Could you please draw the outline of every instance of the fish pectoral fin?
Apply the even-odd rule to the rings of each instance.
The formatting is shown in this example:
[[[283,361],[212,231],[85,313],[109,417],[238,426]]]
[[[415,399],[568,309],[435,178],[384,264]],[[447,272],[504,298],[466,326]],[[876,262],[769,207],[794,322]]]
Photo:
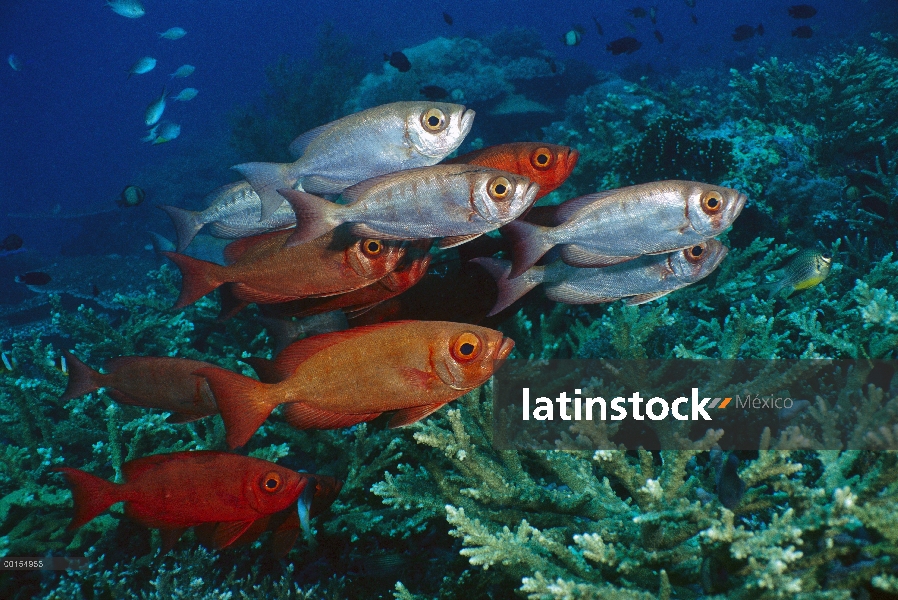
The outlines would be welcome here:
[[[353,223],[350,227],[350,232],[355,236],[365,238],[373,238],[382,240],[393,239],[408,239],[410,238],[396,236],[379,231],[364,223]]]
[[[298,429],[337,429],[372,420],[380,416],[381,412],[365,413],[341,413],[313,407],[299,402],[286,404],[283,410],[283,416],[290,425]]]
[[[398,369],[404,380],[413,387],[423,390],[429,390],[433,381],[440,379],[433,373],[410,367],[404,367]]]
[[[234,542],[252,525],[254,521],[236,521],[234,522],[221,522],[215,528],[212,538],[212,544],[215,549],[223,549],[230,545]]]
[[[643,304],[662,297],[670,293],[671,289],[667,291],[664,291],[637,295],[626,298],[625,303],[626,305],[630,306]]]
[[[550,287],[545,289],[545,294],[547,298],[555,302],[575,305],[603,303],[616,301],[620,297],[603,297],[594,295],[566,286],[559,286],[557,287]]]
[[[242,283],[233,283],[230,287],[231,292],[235,298],[246,303],[254,302],[261,304],[274,304],[288,302],[297,299],[296,296],[289,296],[258,290]]]
[[[294,159],[297,159],[303,155],[308,145],[322,134],[330,129],[334,126],[333,122],[317,127],[306,132],[295,138],[288,148],[289,152]]]
[[[609,256],[598,253],[592,252],[580,246],[572,244],[562,246],[561,255],[563,261],[570,266],[585,268],[598,268],[610,266],[631,260],[638,256]]]
[[[186,530],[186,528],[165,528],[160,530],[161,543],[160,554],[165,554],[172,550],[180,538]]]
[[[437,404],[426,405],[399,410],[393,415],[388,424],[388,428],[396,428],[414,423],[424,418],[443,407],[446,403],[435,403]]]
[[[455,247],[482,236],[482,233],[476,233],[474,234],[470,234],[464,235],[443,237],[436,245],[441,249],[446,249]]]

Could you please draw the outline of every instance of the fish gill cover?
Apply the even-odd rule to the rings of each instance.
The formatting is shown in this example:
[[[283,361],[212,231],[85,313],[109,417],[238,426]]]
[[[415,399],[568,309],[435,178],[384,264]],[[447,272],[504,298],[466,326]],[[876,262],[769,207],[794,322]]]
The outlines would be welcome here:
[[[339,12],[291,57],[273,60],[298,33],[281,28],[324,21],[319,7],[285,20],[260,10],[236,16],[222,3],[174,8],[117,0],[90,15],[115,41],[66,35],[59,56],[98,46],[109,67],[102,89],[118,99],[115,106],[73,98],[64,109],[89,118],[52,118],[53,105],[27,100],[63,126],[68,143],[53,144],[57,168],[49,170],[26,143],[40,128],[6,120],[4,248],[0,249],[2,341],[0,345],[0,557],[87,557],[82,569],[0,571],[0,598],[356,598],[898,598],[897,459],[895,362],[898,345],[898,81],[898,37],[872,30],[895,30],[894,0],[857,4],[771,5],[722,18],[701,0],[658,6],[603,6],[561,11],[533,6],[513,18],[462,7],[381,6],[361,31]],[[290,162],[319,135],[297,136],[348,115],[398,102],[429,102],[432,90],[478,114],[456,153],[532,141],[490,152],[504,161],[487,180],[482,198],[502,196],[523,160],[534,180],[556,144],[576,150],[576,165],[564,182],[504,232],[489,231],[450,250],[431,249],[431,241],[381,240],[375,223],[336,234],[356,240],[352,248],[323,242],[297,255],[332,269],[313,285],[341,286],[343,295],[299,298],[279,282],[285,232],[259,235],[258,192],[218,190],[237,176],[228,168],[247,161]],[[576,424],[562,432],[573,451],[494,448],[492,383],[470,361],[484,349],[546,367],[546,360],[643,361],[777,359],[882,361],[847,374],[861,399],[846,405],[847,384],[772,415],[781,433],[760,433],[748,449],[730,450],[724,425],[658,449],[648,443],[629,451],[615,444],[615,423]],[[515,229],[558,228],[639,183],[667,190],[660,180],[691,180],[749,196],[730,229],[701,239],[728,252],[702,278],[678,290],[635,290],[632,270],[673,254],[689,264],[705,255],[691,243],[605,267],[574,266],[600,253],[584,239],[548,253],[553,280],[540,263],[513,278],[480,265],[516,259]],[[267,495],[271,473],[316,475],[284,513],[234,517],[215,505],[217,486],[198,476],[176,476],[190,497],[214,503],[197,528],[165,515],[150,483],[150,514],[138,515],[136,498],[101,510],[96,498],[149,472],[134,468],[212,451],[267,461],[254,493]],[[11,36],[2,109],[26,110],[22,98],[49,97],[66,79],[26,35],[33,27]],[[261,390],[338,388],[323,365],[343,364],[337,384],[367,379],[383,387],[350,398],[375,403],[347,418],[343,406],[296,402],[277,408]],[[176,250],[168,218],[156,205],[202,211],[207,234],[178,237],[183,277],[156,252]],[[159,120],[184,127],[165,144],[143,126],[148,102],[177,95],[181,80],[202,92],[189,102],[167,102]],[[245,269],[214,294],[173,310],[191,274],[232,271]],[[221,61],[222,32],[242,33],[252,64]],[[112,151],[75,152],[97,123],[112,123],[102,142]],[[503,284],[537,288],[493,316]],[[448,364],[471,366],[435,375],[419,355],[440,351]],[[611,278],[618,295],[573,293],[587,270],[588,291]],[[414,35],[390,29],[412,10],[426,22]],[[18,4],[7,29],[27,15],[80,23],[69,14],[39,15]],[[340,308],[302,320],[272,321],[294,309]],[[126,72],[143,55],[159,62],[153,70]],[[98,516],[71,530],[86,501]],[[72,492],[58,468],[94,489]],[[382,60],[396,51],[409,61],[405,71]],[[605,47],[626,37],[638,41],[617,54]],[[244,448],[231,454],[232,430],[246,435]],[[442,346],[424,346],[422,329],[442,337]],[[738,42],[730,37],[742,24],[754,34]],[[792,36],[798,18],[814,36]],[[560,39],[571,30],[582,36],[574,46]],[[245,78],[268,64],[263,82]],[[232,410],[243,397],[256,412]],[[700,194],[698,210],[718,209]],[[291,224],[274,212],[271,228]],[[388,361],[405,361],[386,377]],[[430,405],[400,405],[423,396]],[[843,439],[831,425],[850,425]],[[180,230],[196,232],[181,214]],[[624,227],[616,239],[638,238]],[[85,105],[107,106],[100,117]]]

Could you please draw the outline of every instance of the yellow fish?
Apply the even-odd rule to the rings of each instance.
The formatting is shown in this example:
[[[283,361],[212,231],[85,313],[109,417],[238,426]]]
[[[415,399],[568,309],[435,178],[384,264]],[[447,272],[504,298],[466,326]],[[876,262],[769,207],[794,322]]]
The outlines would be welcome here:
[[[832,266],[832,256],[828,253],[810,249],[800,250],[783,268],[769,274],[775,277],[773,281],[762,286],[771,290],[768,298],[772,298],[783,289],[788,288],[787,298],[794,291],[807,289],[817,285],[827,278]]]

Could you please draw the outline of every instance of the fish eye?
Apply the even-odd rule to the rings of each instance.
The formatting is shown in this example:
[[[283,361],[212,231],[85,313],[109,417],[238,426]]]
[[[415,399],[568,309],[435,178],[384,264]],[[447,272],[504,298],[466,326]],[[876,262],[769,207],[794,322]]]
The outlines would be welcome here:
[[[540,147],[535,150],[531,155],[530,161],[532,166],[537,169],[542,170],[550,168],[554,162],[554,157],[552,153],[548,148]]]
[[[421,123],[425,130],[432,133],[437,133],[443,131],[447,125],[447,120],[445,114],[440,110],[436,108],[432,108],[423,113],[421,119]]]
[[[482,343],[479,337],[470,332],[466,332],[457,337],[452,345],[451,354],[457,360],[463,362],[470,361],[478,356],[482,347]]]
[[[687,261],[694,264],[700,261],[699,260],[703,255],[706,247],[702,244],[685,249],[684,251],[684,255]]]
[[[822,260],[828,263],[832,262],[832,256],[828,253],[823,253],[821,256]]]
[[[279,473],[275,472],[268,472],[261,480],[263,490],[270,493],[276,492],[280,490],[282,482],[282,479]]]
[[[720,193],[712,191],[704,193],[701,199],[701,206],[703,211],[708,214],[714,214],[720,211],[723,206],[723,199]]]
[[[494,200],[504,200],[510,194],[512,185],[510,181],[503,176],[499,176],[490,181],[488,185],[488,190],[490,197]]]
[[[382,252],[383,248],[383,244],[380,240],[372,239],[368,239],[363,241],[362,246],[364,253],[369,256],[377,256]]]

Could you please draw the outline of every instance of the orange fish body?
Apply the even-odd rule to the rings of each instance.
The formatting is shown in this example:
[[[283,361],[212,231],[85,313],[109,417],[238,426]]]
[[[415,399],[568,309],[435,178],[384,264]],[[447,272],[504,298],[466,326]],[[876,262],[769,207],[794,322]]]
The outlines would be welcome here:
[[[90,521],[115,503],[125,501],[125,515],[148,527],[161,529],[166,546],[172,546],[186,528],[212,523],[220,523],[214,534],[215,547],[224,548],[240,538],[256,521],[294,505],[309,481],[308,476],[260,459],[213,451],[195,451],[154,455],[126,462],[122,466],[123,484],[115,484],[80,470],[63,467],[53,469],[63,473],[71,483],[75,513],[69,529],[75,529]]]
[[[387,411],[396,411],[388,425],[395,427],[413,423],[487,381],[513,348],[514,342],[497,331],[471,325],[445,322],[401,321],[368,326],[315,336],[290,344],[272,363],[264,379],[278,383],[265,383],[219,368],[201,368],[196,374],[206,377],[217,400],[227,431],[227,441],[231,448],[244,445],[277,405],[286,404],[285,417],[296,428],[334,429],[370,420]]]
[[[410,260],[407,253],[405,260],[392,272],[368,286],[334,296],[298,299],[287,303],[273,305],[269,307],[270,312],[281,317],[306,317],[341,309],[349,315],[359,314],[407,290],[419,282],[426,273],[432,256],[426,253]],[[427,240],[429,246],[432,240]]]
[[[494,168],[524,176],[540,186],[536,197],[537,201],[558,187],[570,176],[579,158],[578,151],[565,146],[532,142],[516,142],[483,148],[457,157],[445,162],[471,164]]]
[[[286,302],[299,298],[326,296],[350,291],[370,284],[394,270],[405,250],[401,243],[350,237],[344,227],[310,242],[292,247],[284,247],[284,242],[292,235],[292,230],[284,230],[241,239],[228,245],[225,251],[226,266],[221,265],[170,252],[163,253],[179,267],[183,277],[181,294],[174,308],[183,308],[225,283],[231,283],[230,290],[234,297],[245,302],[268,303]]]
[[[107,360],[105,366],[108,373],[102,374],[89,367],[69,352],[65,352],[69,373],[69,381],[65,392],[61,399],[64,402],[103,387],[114,400],[121,403],[173,412],[168,422],[187,422],[219,413],[216,403],[205,379],[192,374],[198,369],[215,366],[205,362],[181,358],[159,357],[121,357]]]

